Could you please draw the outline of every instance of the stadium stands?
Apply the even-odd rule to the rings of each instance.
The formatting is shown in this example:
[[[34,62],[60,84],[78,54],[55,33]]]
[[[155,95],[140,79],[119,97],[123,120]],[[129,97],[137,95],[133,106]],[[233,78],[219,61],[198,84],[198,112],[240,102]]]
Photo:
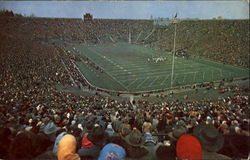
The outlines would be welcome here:
[[[210,148],[204,143],[205,138],[194,135],[199,139],[203,151],[208,152],[204,157],[215,155],[224,158],[247,158],[249,153],[249,127],[250,123],[249,114],[249,88],[240,88],[236,85],[231,88],[232,95],[215,101],[209,100],[191,101],[172,101],[152,102],[148,100],[140,100],[133,103],[127,100],[117,99],[111,96],[107,97],[96,95],[84,96],[62,91],[56,87],[71,87],[79,84],[87,85],[78,70],[73,65],[72,61],[78,61],[79,57],[73,56],[63,49],[64,45],[75,43],[95,42],[99,38],[99,43],[106,39],[109,43],[113,43],[111,39],[106,37],[112,37],[114,41],[128,41],[129,32],[133,33],[132,41],[161,47],[167,49],[171,49],[171,28],[154,28],[150,21],[122,20],[94,20],[94,24],[86,24],[78,19],[19,18],[11,17],[12,18],[0,17],[0,24],[0,119],[0,159],[57,159],[57,155],[52,148],[58,145],[58,157],[72,155],[77,158],[76,152],[84,159],[96,159],[101,153],[105,155],[107,147],[116,147],[114,154],[123,157],[126,153],[126,159],[164,159],[168,154],[174,157],[179,156],[174,153],[177,149],[178,138],[183,134],[204,133],[200,126],[205,124],[203,128],[219,131],[217,137],[223,137],[224,142],[217,140],[213,144],[216,148]],[[178,37],[179,41],[177,48],[186,49],[188,53],[218,60],[224,58],[225,63],[245,67],[249,66],[245,54],[249,51],[244,43],[249,40],[245,37],[250,34],[244,27],[249,23],[245,21],[186,22],[184,21],[177,25],[179,29]],[[84,151],[78,151],[84,147],[95,151],[92,157]],[[50,40],[59,39],[64,43],[59,45],[51,45]],[[70,143],[68,150],[73,152],[61,152],[66,143]],[[107,135],[112,127],[114,131],[113,136]],[[145,39],[152,31],[152,35],[146,41]],[[130,137],[139,140],[133,142]],[[60,133],[57,144],[56,138]],[[83,136],[87,132],[89,136]],[[85,137],[89,140],[81,140]]]
[[[128,42],[129,31],[131,32],[132,38],[132,42],[148,44],[152,46],[156,46],[168,50],[172,50],[173,44],[173,26],[154,26],[152,21],[148,20],[121,20],[99,19],[95,19],[93,23],[85,23],[80,19],[70,19],[36,18],[1,18],[1,27],[6,34],[8,34],[8,30],[17,33],[18,36],[29,37],[35,40],[45,40],[58,39],[82,42],[88,42],[97,43],[109,41],[109,42],[120,41]],[[191,55],[205,58],[227,64],[241,67],[248,68],[249,35],[248,26],[250,21],[244,20],[184,20],[177,24],[177,43],[176,50],[184,49]]]
[[[187,53],[193,56],[201,57],[205,58],[222,63],[247,68],[249,68],[249,59],[248,55],[249,49],[249,29],[248,31],[249,21],[247,20],[191,20],[184,20],[177,24],[176,50],[184,49]],[[150,42],[153,46],[157,46],[164,49],[172,50],[173,46],[173,35],[174,27],[164,27],[160,26],[156,29],[157,33],[151,38],[154,39],[154,42]]]

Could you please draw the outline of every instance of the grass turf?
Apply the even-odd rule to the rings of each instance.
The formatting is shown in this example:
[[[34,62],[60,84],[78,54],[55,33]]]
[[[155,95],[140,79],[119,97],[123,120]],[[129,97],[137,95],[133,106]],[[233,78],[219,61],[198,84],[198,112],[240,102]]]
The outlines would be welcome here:
[[[117,43],[115,44],[87,45],[76,46],[75,48],[80,51],[79,57],[87,57],[92,60],[95,64],[104,69],[104,72],[102,73],[82,62],[77,62],[77,65],[81,71],[90,83],[100,88],[117,91],[128,91],[135,92],[166,89],[171,87],[172,57],[171,54],[160,50],[139,45],[124,43]],[[192,58],[188,59],[180,57],[175,57],[175,61],[173,83],[173,87],[175,87],[192,84],[206,82],[221,80],[224,78],[229,78],[248,77],[249,70],[225,65],[202,59]],[[157,57],[161,56],[166,57],[166,61],[163,61],[156,63],[147,59],[152,57]],[[67,49],[73,51],[71,47]]]

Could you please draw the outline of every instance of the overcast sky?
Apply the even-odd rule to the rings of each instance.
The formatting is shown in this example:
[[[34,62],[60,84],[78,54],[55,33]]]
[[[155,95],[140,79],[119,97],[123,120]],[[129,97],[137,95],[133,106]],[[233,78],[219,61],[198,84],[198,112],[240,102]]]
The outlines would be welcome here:
[[[5,9],[11,10],[17,13],[25,14],[27,17],[33,13],[36,17],[54,17],[77,18],[81,18],[84,13],[89,13],[93,14],[94,18],[103,18],[126,19],[149,19],[151,15],[155,18],[158,17],[167,17],[171,18],[177,12],[179,18],[190,18],[211,19],[215,17],[221,16],[227,19],[249,19],[249,3],[246,1],[0,1],[0,10]]]

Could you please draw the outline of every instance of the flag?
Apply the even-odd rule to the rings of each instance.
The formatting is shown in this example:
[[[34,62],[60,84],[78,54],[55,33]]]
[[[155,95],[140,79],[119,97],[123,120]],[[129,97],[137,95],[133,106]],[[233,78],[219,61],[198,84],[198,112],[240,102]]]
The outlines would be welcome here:
[[[173,19],[173,24],[176,24],[177,22],[177,12],[175,16]]]
[[[175,16],[174,18],[177,18],[177,12]]]

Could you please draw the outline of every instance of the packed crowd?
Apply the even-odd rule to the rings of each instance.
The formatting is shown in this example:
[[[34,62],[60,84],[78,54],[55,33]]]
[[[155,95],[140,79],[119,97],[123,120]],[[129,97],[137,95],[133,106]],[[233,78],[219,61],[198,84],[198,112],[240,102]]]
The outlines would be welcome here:
[[[59,48],[47,44],[34,41],[34,37],[43,35],[41,31],[29,33],[25,28],[29,26],[30,21],[39,24],[45,20],[2,18],[0,25],[1,29],[0,34],[0,109],[0,159],[20,159],[24,160],[33,159],[101,159],[173,159],[177,157],[181,159],[212,159],[247,158],[249,153],[249,127],[250,121],[249,116],[249,89],[241,90],[233,96],[212,101],[165,101],[157,103],[144,100],[135,101],[117,100],[111,97],[103,97],[98,95],[84,96],[66,92],[56,88],[55,86],[72,86],[76,83],[84,84],[84,80],[72,61],[76,61],[77,57],[68,54]],[[8,28],[10,21],[15,27]],[[24,27],[18,26],[21,20]],[[47,20],[51,23],[57,23],[51,20]],[[52,28],[46,32],[53,32]]]
[[[86,23],[80,19],[62,19],[35,18],[1,17],[0,27],[7,34],[17,33],[18,36],[27,37],[34,40],[48,41],[54,39],[60,39],[64,41],[77,41],[81,43],[88,43],[119,42],[129,42],[129,35],[131,35],[131,42],[136,43],[142,43],[147,45],[159,47],[163,49],[171,51],[173,47],[173,37],[174,29],[173,25],[165,26],[154,26],[152,20],[122,20],[100,19],[94,19],[92,23]],[[228,64],[248,68],[249,35],[248,26],[248,20],[187,20],[183,21],[180,21],[177,25],[176,50],[183,50],[193,56],[206,58]]]
[[[176,50],[182,49],[192,56],[201,57],[227,64],[236,66],[240,66],[245,68],[249,68],[249,59],[248,55],[249,51],[249,32],[248,28],[249,24],[249,20],[187,20],[177,23],[176,46]],[[158,26],[155,32],[156,32],[151,38],[153,42],[149,42],[153,46],[157,46],[163,49],[169,50],[171,51],[173,47],[174,26],[170,25],[169,27]]]
[[[60,39],[66,41],[79,41],[83,43],[89,43],[112,42],[118,42],[123,41],[128,42],[128,37],[130,31],[133,34],[138,33],[142,30],[145,35],[154,27],[151,21],[143,20],[120,20],[98,19],[94,19],[92,23],[86,23],[81,19],[67,19],[59,18],[55,19],[43,18],[17,18],[1,17],[1,27],[7,34],[16,33],[21,36],[29,37],[33,40],[37,40],[48,41],[54,39]]]
[[[43,97],[42,101],[37,98],[33,95],[30,96],[30,100],[36,100],[31,104],[9,106],[1,100],[1,141],[0,158],[5,159],[101,159],[109,158],[112,159],[175,159],[175,157],[181,158],[198,159],[214,159],[247,158],[249,151],[249,119],[248,96],[239,94],[231,97],[224,98],[214,102],[210,101],[192,101],[188,102],[174,101],[158,103],[152,103],[148,101],[140,101],[132,103],[128,101],[118,101],[103,97],[95,96],[79,96],[68,93],[60,92],[50,87],[45,93],[36,95]],[[7,97],[4,102],[8,102]]]

